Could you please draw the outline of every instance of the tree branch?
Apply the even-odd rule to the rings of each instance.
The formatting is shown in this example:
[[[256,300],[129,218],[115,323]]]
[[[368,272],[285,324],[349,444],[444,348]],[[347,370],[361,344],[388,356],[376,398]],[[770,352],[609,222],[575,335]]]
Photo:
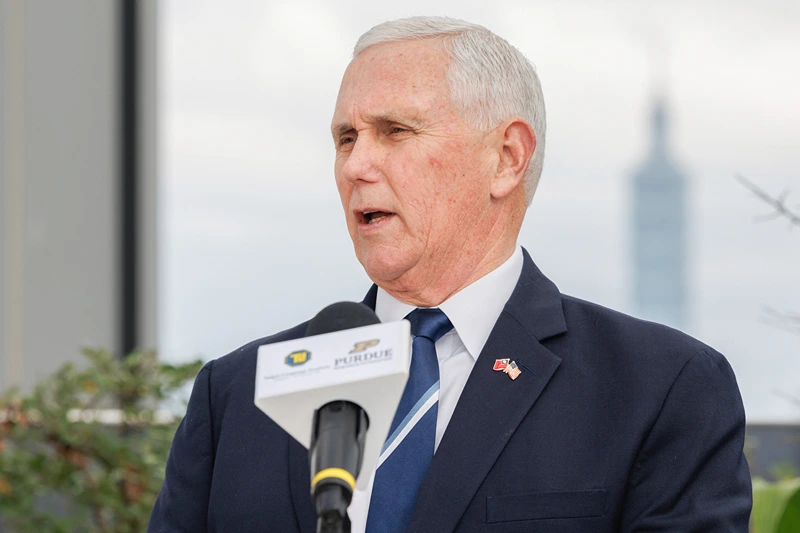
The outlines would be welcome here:
[[[797,397],[777,389],[773,389],[772,393],[776,396],[783,399],[800,406],[800,398]]]
[[[772,326],[794,334],[800,334],[800,315],[793,313],[784,313],[768,306],[762,306],[763,314],[763,322]]]
[[[800,226],[800,214],[791,209],[787,204],[790,190],[784,190],[778,197],[774,197],[741,175],[737,174],[733,177],[749,190],[758,198],[773,208],[774,212],[764,216],[759,217],[760,221],[779,218],[785,218],[789,221],[791,225]]]

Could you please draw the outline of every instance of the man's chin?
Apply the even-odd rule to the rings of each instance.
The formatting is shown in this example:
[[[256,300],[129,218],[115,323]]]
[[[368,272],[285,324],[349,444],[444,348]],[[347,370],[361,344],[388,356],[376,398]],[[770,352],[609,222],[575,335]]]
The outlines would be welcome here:
[[[397,253],[393,251],[374,250],[362,255],[359,260],[364,268],[367,275],[373,282],[382,287],[390,286],[397,283],[407,271],[409,267],[407,258],[398,257]]]

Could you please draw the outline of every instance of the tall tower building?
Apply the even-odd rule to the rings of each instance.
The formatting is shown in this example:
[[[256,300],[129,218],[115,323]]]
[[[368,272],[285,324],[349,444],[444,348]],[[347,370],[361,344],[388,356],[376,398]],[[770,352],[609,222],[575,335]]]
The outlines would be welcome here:
[[[642,318],[666,324],[682,330],[688,326],[687,305],[687,181],[670,152],[668,118],[665,99],[659,96],[653,100],[650,129],[651,142],[648,156],[635,172],[632,178],[632,246],[634,314]]]

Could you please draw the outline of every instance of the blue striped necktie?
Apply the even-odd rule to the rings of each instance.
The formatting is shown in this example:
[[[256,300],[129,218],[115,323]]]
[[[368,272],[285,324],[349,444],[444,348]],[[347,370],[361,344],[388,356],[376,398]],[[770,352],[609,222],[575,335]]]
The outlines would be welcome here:
[[[400,533],[406,531],[417,497],[418,490],[434,454],[439,390],[439,368],[434,343],[453,328],[451,322],[440,309],[415,309],[405,318],[411,322],[411,330],[413,337],[411,362],[408,380],[379,459],[372,490],[366,528],[366,533]]]

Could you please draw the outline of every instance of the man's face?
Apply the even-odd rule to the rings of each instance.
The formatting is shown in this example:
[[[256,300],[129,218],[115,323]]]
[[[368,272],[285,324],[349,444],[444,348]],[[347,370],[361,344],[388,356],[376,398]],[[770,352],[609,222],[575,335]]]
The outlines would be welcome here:
[[[451,103],[446,73],[449,58],[438,39],[380,44],[366,49],[353,60],[344,75],[332,122],[332,132],[336,148],[335,177],[356,254],[372,281],[402,291],[436,283],[448,266],[458,263],[457,258],[471,252],[475,240],[484,236],[475,226],[484,217],[491,201],[489,172],[493,162],[483,133],[469,127]]]

